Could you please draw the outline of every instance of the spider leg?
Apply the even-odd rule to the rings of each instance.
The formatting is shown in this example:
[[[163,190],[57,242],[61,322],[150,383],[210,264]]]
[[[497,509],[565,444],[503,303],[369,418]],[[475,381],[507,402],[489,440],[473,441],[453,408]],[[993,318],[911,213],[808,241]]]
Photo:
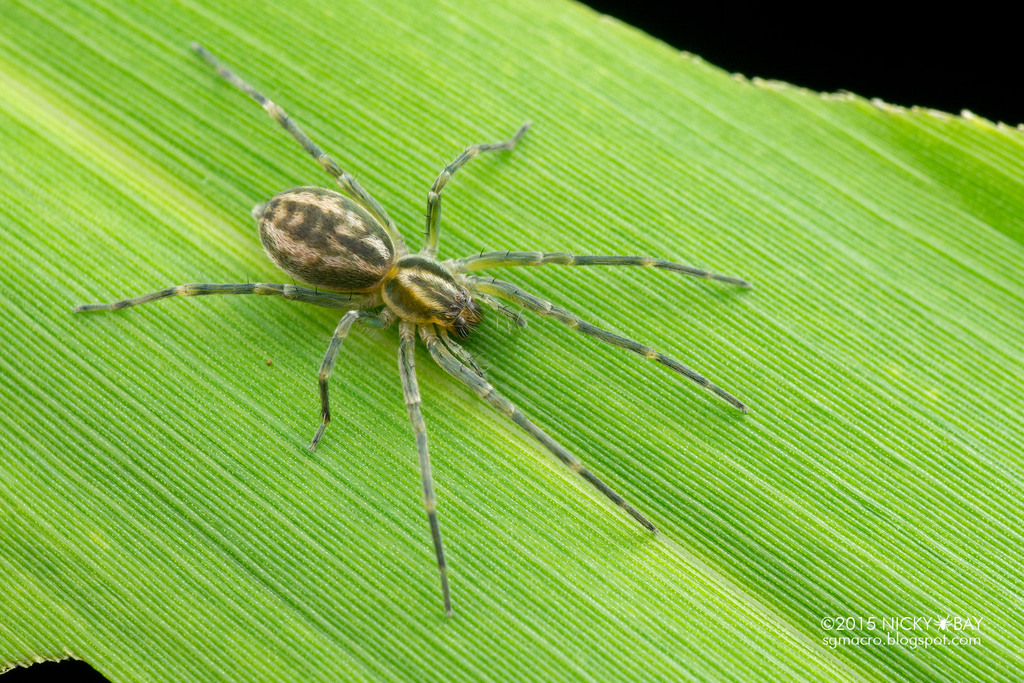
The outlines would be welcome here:
[[[445,167],[435,180],[428,194],[428,208],[426,216],[426,226],[425,241],[419,255],[434,257],[438,250],[441,193],[444,187],[450,179],[463,165],[483,152],[506,150],[512,149],[517,141],[525,134],[530,125],[528,121],[522,125],[510,139],[495,143],[484,143],[469,146],[449,164]]]
[[[503,396],[484,378],[476,374],[464,365],[442,344],[432,326],[420,326],[420,332],[423,340],[436,363],[455,378],[460,380],[503,415],[519,426],[572,470],[578,474],[647,529],[653,532],[658,531],[654,525],[593,473],[586,469],[576,457],[521,413],[516,406]]]
[[[243,284],[185,284],[110,303],[82,304],[73,307],[72,311],[76,313],[109,310],[118,310],[129,307],[148,303],[173,296],[196,296],[222,294],[251,294],[276,296],[330,308],[352,309],[372,306],[377,300],[376,295],[322,291],[286,284],[264,283],[247,283]]]
[[[322,437],[330,419],[328,382],[332,372],[335,359],[341,345],[355,322],[360,322],[379,327],[387,327],[395,318],[388,308],[379,313],[358,310],[351,310],[344,314],[338,324],[321,365],[319,372],[319,386],[322,408],[322,422],[315,434],[310,445],[310,450],[315,450]]]
[[[478,291],[474,293],[474,298],[478,299],[487,305],[495,309],[498,313],[512,321],[517,326],[523,328],[528,327],[528,322],[524,316],[522,316],[521,311],[517,311],[507,306],[497,299],[488,294]]]
[[[440,576],[445,612],[446,616],[451,616],[452,612],[450,595],[443,544],[437,515],[431,464],[429,454],[425,423],[421,411],[421,399],[415,371],[415,328],[413,324],[402,320],[400,328],[399,365],[405,401],[410,421],[416,438],[425,508],[428,518]]]
[[[482,253],[445,262],[455,272],[462,273],[491,268],[525,266],[540,266],[550,264],[569,266],[635,266],[664,269],[699,278],[712,280],[751,289],[752,284],[742,279],[707,271],[686,265],[649,257],[612,255],[574,255],[566,253],[520,252],[505,251]]]
[[[632,351],[647,359],[654,360],[679,373],[710,391],[742,412],[747,412],[747,406],[738,399],[694,370],[646,345],[603,329],[585,321],[569,311],[521,290],[516,285],[496,279],[468,276],[471,289],[485,292],[514,302],[534,311],[542,316],[552,318],[583,334],[589,335],[612,345]]]
[[[253,86],[236,75],[223,63],[197,42],[193,42],[190,47],[221,76],[233,85],[244,92],[259,104],[312,156],[325,172],[332,176],[348,195],[376,218],[388,232],[399,255],[409,253],[404,240],[397,226],[380,203],[367,193],[351,175],[343,169],[313,141],[306,135],[283,109],[259,92]]]
[[[439,334],[444,345],[458,358],[461,363],[469,368],[482,379],[486,379],[483,370],[469,352],[452,338],[444,327],[438,327]]]

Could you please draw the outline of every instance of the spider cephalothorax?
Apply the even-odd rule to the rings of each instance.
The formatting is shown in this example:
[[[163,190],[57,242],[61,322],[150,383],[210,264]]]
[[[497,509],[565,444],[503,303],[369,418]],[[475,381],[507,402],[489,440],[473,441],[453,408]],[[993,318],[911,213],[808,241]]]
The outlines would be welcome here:
[[[519,316],[502,302],[509,302],[561,323],[581,333],[658,362],[708,390],[745,413],[743,403],[690,368],[648,346],[603,329],[508,282],[470,275],[473,271],[501,267],[556,265],[571,266],[631,266],[654,267],[749,288],[749,284],[742,280],[659,259],[629,256],[578,256],[565,253],[493,252],[438,262],[441,192],[453,174],[481,152],[511,149],[528,128],[525,124],[507,141],[469,146],[438,175],[428,194],[425,244],[417,255],[410,254],[400,231],[387,212],[323,151],[279,107],[241,79],[196,43],[191,47],[223,77],[257,101],[337,182],[344,193],[313,187],[298,187],[281,193],[252,209],[266,253],[282,270],[314,287],[266,283],[181,285],[108,304],[76,305],[74,312],[120,309],[178,295],[237,294],[271,295],[344,310],[320,368],[321,421],[309,448],[317,447],[330,420],[328,382],[339,347],[356,321],[386,327],[399,320],[399,366],[407,409],[416,439],[424,500],[439,571],[446,615],[452,613],[447,573],[433,489],[433,480],[414,362],[417,331],[435,363],[479,395],[647,529],[656,531],[655,526],[496,390],[473,359],[448,333],[465,339],[482,318],[480,302],[524,325]]]
[[[482,319],[482,313],[467,287],[459,283],[448,267],[433,258],[417,255],[408,255],[399,259],[382,283],[381,292],[384,303],[400,318],[420,325],[436,324],[456,333],[461,338],[466,339],[470,332]]]

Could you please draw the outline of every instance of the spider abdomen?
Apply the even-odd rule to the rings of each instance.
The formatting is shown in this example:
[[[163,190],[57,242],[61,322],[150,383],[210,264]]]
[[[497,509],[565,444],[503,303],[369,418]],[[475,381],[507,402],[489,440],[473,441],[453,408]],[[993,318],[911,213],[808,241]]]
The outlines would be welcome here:
[[[261,242],[272,261],[288,274],[309,284],[340,291],[357,292],[375,289],[391,269],[395,261],[395,252],[392,240],[384,228],[367,212],[346,196],[328,189],[313,187],[300,187],[284,191],[252,210],[258,223]]]

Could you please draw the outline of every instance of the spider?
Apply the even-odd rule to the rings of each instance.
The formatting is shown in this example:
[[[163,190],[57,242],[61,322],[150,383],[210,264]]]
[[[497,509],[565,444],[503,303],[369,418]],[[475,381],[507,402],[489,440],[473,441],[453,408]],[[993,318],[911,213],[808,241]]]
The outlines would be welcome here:
[[[452,615],[448,575],[433,486],[433,478],[414,360],[417,331],[434,362],[534,438],[558,459],[652,533],[658,532],[654,525],[502,395],[489,382],[470,354],[452,336],[465,340],[483,318],[482,304],[522,326],[526,324],[508,302],[555,320],[583,334],[659,362],[746,413],[745,404],[697,372],[650,347],[598,327],[506,281],[471,274],[488,268],[553,265],[568,266],[637,266],[667,270],[747,288],[752,285],[743,280],[651,257],[505,251],[484,253],[443,261],[437,260],[442,190],[461,167],[481,153],[512,149],[530,126],[526,122],[506,141],[469,146],[441,171],[428,192],[425,241],[418,255],[410,252],[398,227],[382,206],[297,126],[284,110],[243,80],[197,42],[190,47],[222,77],[260,104],[338,184],[345,194],[317,187],[298,187],[281,192],[252,210],[266,254],[281,270],[315,288],[273,283],[219,284],[185,284],[111,303],[75,305],[73,312],[118,310],[170,297],[227,294],[268,295],[346,311],[337,326],[319,370],[321,421],[308,448],[315,451],[331,418],[328,383],[341,344],[356,323],[385,328],[399,321],[398,363],[408,415],[417,444],[423,496],[438,567],[445,615]]]

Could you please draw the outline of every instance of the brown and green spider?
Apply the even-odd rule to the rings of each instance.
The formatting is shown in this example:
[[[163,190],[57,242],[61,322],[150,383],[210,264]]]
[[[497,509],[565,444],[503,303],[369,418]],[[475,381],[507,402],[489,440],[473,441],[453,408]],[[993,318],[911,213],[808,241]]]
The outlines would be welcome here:
[[[485,253],[443,261],[437,260],[442,190],[464,164],[483,152],[512,149],[530,125],[524,123],[508,141],[471,145],[442,170],[428,192],[425,241],[418,254],[411,254],[399,230],[384,208],[312,141],[282,109],[236,75],[197,42],[192,49],[230,83],[259,103],[337,182],[345,194],[316,187],[298,187],[280,193],[252,210],[266,254],[286,273],[314,287],[267,283],[225,284],[185,284],[107,304],[85,304],[74,307],[74,312],[117,310],[175,296],[226,294],[271,295],[346,311],[337,326],[319,370],[321,420],[309,448],[316,449],[330,420],[328,382],[341,344],[356,322],[383,328],[399,321],[398,362],[408,414],[416,439],[424,500],[437,561],[446,616],[451,614],[451,601],[414,359],[417,330],[435,363],[466,385],[652,533],[658,530],[649,520],[585,467],[576,457],[523,414],[488,382],[485,374],[452,334],[464,340],[482,320],[481,303],[525,326],[518,313],[502,302],[508,302],[555,320],[583,334],[659,362],[718,396],[741,412],[748,410],[742,402],[697,372],[650,347],[598,327],[506,281],[470,275],[476,271],[492,268],[554,264],[568,266],[635,266],[659,268],[748,288],[746,281],[663,260],[647,257],[504,251]]]

